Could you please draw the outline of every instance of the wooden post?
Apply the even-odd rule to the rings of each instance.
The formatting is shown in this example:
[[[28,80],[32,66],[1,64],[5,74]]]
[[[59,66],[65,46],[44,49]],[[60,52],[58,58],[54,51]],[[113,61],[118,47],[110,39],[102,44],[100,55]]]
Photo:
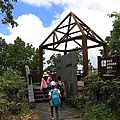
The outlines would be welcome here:
[[[65,52],[64,50],[64,55],[67,54],[66,50]]]
[[[108,57],[108,48],[107,44],[103,46],[104,52],[104,57]]]
[[[40,76],[40,80],[41,80],[43,72],[43,49],[39,47],[39,68]]]
[[[87,37],[84,33],[84,35],[82,35],[82,44],[83,58],[83,71],[85,77],[88,73],[88,56],[87,43]]]

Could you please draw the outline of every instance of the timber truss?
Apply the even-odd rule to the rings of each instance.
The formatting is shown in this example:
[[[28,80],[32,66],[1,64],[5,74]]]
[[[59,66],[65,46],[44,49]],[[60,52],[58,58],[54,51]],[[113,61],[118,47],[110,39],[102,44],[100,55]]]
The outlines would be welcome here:
[[[84,72],[87,72],[84,74],[87,74],[88,68],[88,64],[85,63],[88,63],[88,54],[87,50],[90,48],[94,48],[103,46],[104,47],[104,51],[105,55],[107,56],[107,52],[106,53],[105,51],[107,51],[107,46],[106,42],[100,37],[89,27],[73,13],[71,11],[63,20],[51,33],[42,43],[39,47],[40,51],[40,57],[42,57],[41,53],[43,49],[56,51],[60,52],[64,52],[64,54],[67,54],[67,52],[75,51],[80,50],[82,50],[83,54],[83,62],[86,62],[84,63],[83,64]],[[41,67],[42,66],[41,64],[43,63],[40,63]],[[42,62],[41,59],[40,61]]]

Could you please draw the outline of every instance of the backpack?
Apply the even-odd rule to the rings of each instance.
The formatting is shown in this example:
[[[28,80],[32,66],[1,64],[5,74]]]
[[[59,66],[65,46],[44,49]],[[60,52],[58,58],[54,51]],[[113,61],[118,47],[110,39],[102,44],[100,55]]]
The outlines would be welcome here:
[[[58,82],[57,87],[58,85],[58,89],[59,89],[61,94],[65,93],[64,92],[63,86],[64,86],[63,82]]]
[[[50,89],[51,89],[51,87],[50,83],[46,82],[48,81],[44,79],[47,84],[47,88]]]
[[[56,91],[51,90],[52,102],[52,104],[55,108],[55,106],[59,106],[61,103],[61,101],[58,93],[58,89],[54,90]]]
[[[47,88],[51,88],[51,87],[50,83],[47,83]]]

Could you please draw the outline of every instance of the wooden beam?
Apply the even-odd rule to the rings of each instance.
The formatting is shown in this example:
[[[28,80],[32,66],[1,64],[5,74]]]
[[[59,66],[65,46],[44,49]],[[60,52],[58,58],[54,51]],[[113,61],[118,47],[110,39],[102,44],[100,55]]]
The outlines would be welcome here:
[[[103,46],[104,52],[104,57],[108,57],[108,48],[107,44]]]
[[[89,27],[81,20],[73,13],[71,11],[72,14],[75,18],[76,19],[80,22],[81,22],[81,24],[89,29],[92,29]],[[92,30],[92,32],[94,35],[95,36],[99,38],[102,42],[106,42],[105,41]],[[81,27],[83,28],[82,25]]]
[[[71,14],[75,22],[83,35],[85,34],[83,29],[76,19],[76,18],[72,12],[71,13]]]
[[[46,44],[47,45],[42,45],[41,47],[46,49],[47,46],[50,46],[58,44],[65,42],[71,41],[77,39],[82,39],[82,35],[78,36],[77,36],[67,39],[66,39],[52,43]]]
[[[67,36],[68,38],[68,32],[70,33],[70,31],[75,27],[75,23],[69,30],[69,31],[65,34],[64,33],[64,37],[63,35],[59,41],[61,41],[65,39]],[[58,47],[60,43],[55,47],[57,48]]]
[[[59,42],[58,37],[55,31],[54,30],[54,35],[55,35],[57,42],[58,40]]]
[[[75,24],[75,21],[74,23],[68,24],[61,27],[57,28],[57,30],[67,27],[70,25],[70,26]]]
[[[82,50],[82,45],[81,48],[75,48],[67,50],[65,51],[69,52],[73,51]],[[88,46],[87,49],[99,47],[104,46],[102,45],[99,44],[99,45]]]
[[[39,67],[40,79],[41,80],[43,72],[43,50],[40,46],[39,49]]]
[[[88,39],[92,41],[100,44],[105,45],[106,43],[98,40],[92,37],[88,36],[87,37]]]
[[[43,48],[47,50],[58,51],[58,52],[71,52],[72,51],[82,50],[82,46],[80,45],[80,48],[73,48],[73,49],[68,49],[68,50],[66,48],[67,46],[65,47],[65,49],[57,49],[53,47],[53,48],[49,48],[49,47]],[[99,44],[98,45],[88,46],[87,49],[90,49],[90,48],[96,48],[96,47],[100,47],[104,45]],[[66,44],[67,45],[67,44]]]
[[[104,46],[101,44],[96,45],[88,46],[87,49],[99,47]]]
[[[80,45],[76,40],[72,40],[81,47],[82,47],[81,43]]]
[[[44,40],[40,46],[44,45],[45,42],[49,39],[52,34],[54,34],[54,31],[58,29],[59,27],[60,25],[61,27],[61,25],[70,15],[70,13],[69,13],[58,26],[53,30],[48,37]]]
[[[88,71],[88,56],[87,43],[87,37],[84,33],[84,35],[82,35],[82,44],[83,58],[83,68],[84,72],[83,72],[85,77],[86,75],[87,77]]]

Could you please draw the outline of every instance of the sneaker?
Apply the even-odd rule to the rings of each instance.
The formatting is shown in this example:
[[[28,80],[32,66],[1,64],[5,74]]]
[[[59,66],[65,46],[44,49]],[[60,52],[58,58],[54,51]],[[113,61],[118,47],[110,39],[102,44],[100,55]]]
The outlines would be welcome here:
[[[54,117],[51,117],[51,120],[54,120]]]

